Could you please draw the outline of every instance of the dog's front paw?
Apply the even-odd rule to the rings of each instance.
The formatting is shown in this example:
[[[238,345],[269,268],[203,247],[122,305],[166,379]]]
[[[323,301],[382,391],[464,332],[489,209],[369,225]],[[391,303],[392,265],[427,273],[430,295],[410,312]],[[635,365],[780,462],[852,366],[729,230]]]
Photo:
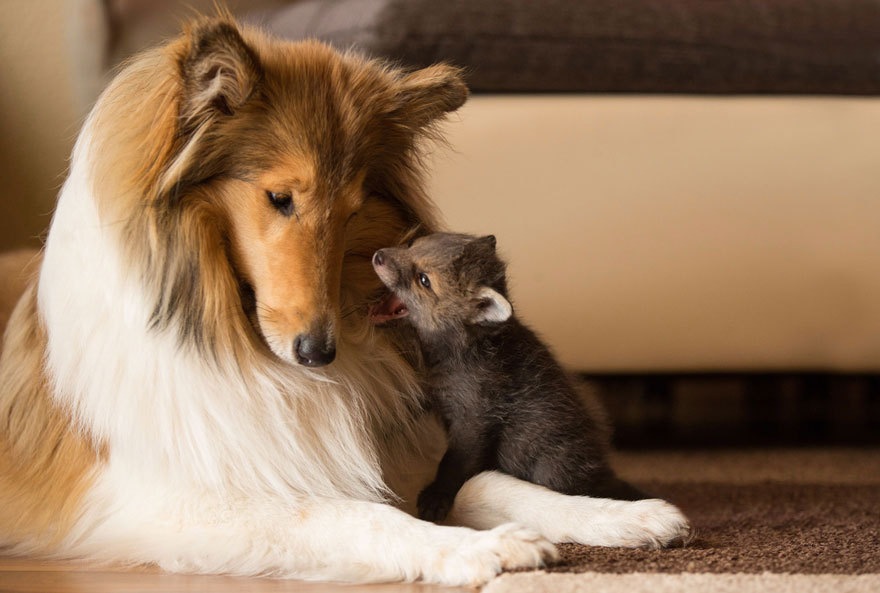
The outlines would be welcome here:
[[[689,541],[691,530],[688,520],[676,506],[659,499],[647,499],[636,501],[626,501],[608,500],[602,501],[601,513],[590,513],[579,521],[573,521],[569,527],[570,536],[565,540],[591,545],[614,547],[641,548],[660,548]]]
[[[451,585],[480,586],[505,569],[526,568],[538,568],[558,559],[558,552],[553,544],[535,532],[515,524],[505,524],[488,531],[478,531],[469,533],[453,550],[442,554],[441,574],[427,576],[426,580]]]
[[[648,499],[634,502],[636,518],[634,520],[634,534],[638,547],[653,548],[660,548],[686,544],[691,540],[693,533],[687,518],[677,507],[661,499]]]
[[[420,519],[434,522],[438,522],[445,519],[453,505],[456,496],[456,492],[451,492],[439,486],[436,481],[425,488],[420,494],[417,500],[418,515]]]

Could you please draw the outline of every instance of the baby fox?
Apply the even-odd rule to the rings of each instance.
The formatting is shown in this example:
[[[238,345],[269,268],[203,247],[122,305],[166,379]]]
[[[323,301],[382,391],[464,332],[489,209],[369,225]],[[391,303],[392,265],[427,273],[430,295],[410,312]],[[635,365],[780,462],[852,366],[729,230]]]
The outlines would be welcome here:
[[[419,517],[437,522],[447,515],[461,486],[467,479],[484,470],[498,470],[566,494],[635,500],[647,497],[615,476],[607,461],[606,427],[583,399],[543,342],[514,316],[507,289],[505,263],[497,257],[495,236],[476,237],[462,234],[438,233],[416,239],[407,247],[379,249],[373,256],[373,268],[392,294],[370,311],[376,323],[406,317],[418,335],[426,371],[426,392],[444,422],[449,444],[434,481],[418,496]]]

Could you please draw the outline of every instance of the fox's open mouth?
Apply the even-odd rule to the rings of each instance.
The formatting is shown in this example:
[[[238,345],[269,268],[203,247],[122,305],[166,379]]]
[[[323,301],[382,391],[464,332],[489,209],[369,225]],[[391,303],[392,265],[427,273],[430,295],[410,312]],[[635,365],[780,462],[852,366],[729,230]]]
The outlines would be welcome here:
[[[369,315],[371,320],[374,324],[379,324],[387,322],[391,320],[405,317],[409,314],[406,305],[393,293],[389,293],[386,297],[371,307]]]

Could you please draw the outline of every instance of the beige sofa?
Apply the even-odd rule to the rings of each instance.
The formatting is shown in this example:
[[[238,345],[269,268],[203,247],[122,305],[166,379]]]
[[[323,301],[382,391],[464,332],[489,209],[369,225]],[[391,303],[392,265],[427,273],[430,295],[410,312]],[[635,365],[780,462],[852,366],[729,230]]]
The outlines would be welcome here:
[[[866,98],[619,96],[542,96],[475,96],[446,127],[452,150],[433,154],[431,190],[451,228],[498,235],[500,248],[509,259],[516,310],[554,345],[565,364],[587,371],[880,370],[880,133],[880,99]]]

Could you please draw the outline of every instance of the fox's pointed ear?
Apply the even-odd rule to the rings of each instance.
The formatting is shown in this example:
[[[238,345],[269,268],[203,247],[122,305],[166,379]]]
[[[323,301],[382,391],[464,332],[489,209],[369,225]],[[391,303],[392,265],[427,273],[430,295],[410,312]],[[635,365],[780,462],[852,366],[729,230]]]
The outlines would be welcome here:
[[[445,64],[438,64],[403,75],[397,92],[398,100],[395,112],[405,125],[413,129],[421,128],[434,122],[447,113],[458,109],[467,99],[469,92],[463,80],[461,70]]]
[[[477,245],[488,250],[493,251],[496,249],[496,237],[493,235],[487,235],[474,240],[473,244]]]
[[[505,297],[495,290],[489,287],[482,287],[479,292],[476,303],[476,310],[472,318],[472,322],[477,323],[500,323],[509,319],[512,314],[512,307],[509,301]]]
[[[477,238],[472,240],[464,246],[461,257],[464,258],[476,256],[477,257],[494,257],[496,249],[496,239],[494,235],[489,235]]]
[[[227,20],[211,20],[195,24],[189,31],[190,43],[188,52],[182,59],[180,65],[184,88],[180,111],[184,122],[199,124],[212,115],[220,114],[231,115],[248,101],[262,77],[262,71],[257,54],[244,40],[235,24]]]

